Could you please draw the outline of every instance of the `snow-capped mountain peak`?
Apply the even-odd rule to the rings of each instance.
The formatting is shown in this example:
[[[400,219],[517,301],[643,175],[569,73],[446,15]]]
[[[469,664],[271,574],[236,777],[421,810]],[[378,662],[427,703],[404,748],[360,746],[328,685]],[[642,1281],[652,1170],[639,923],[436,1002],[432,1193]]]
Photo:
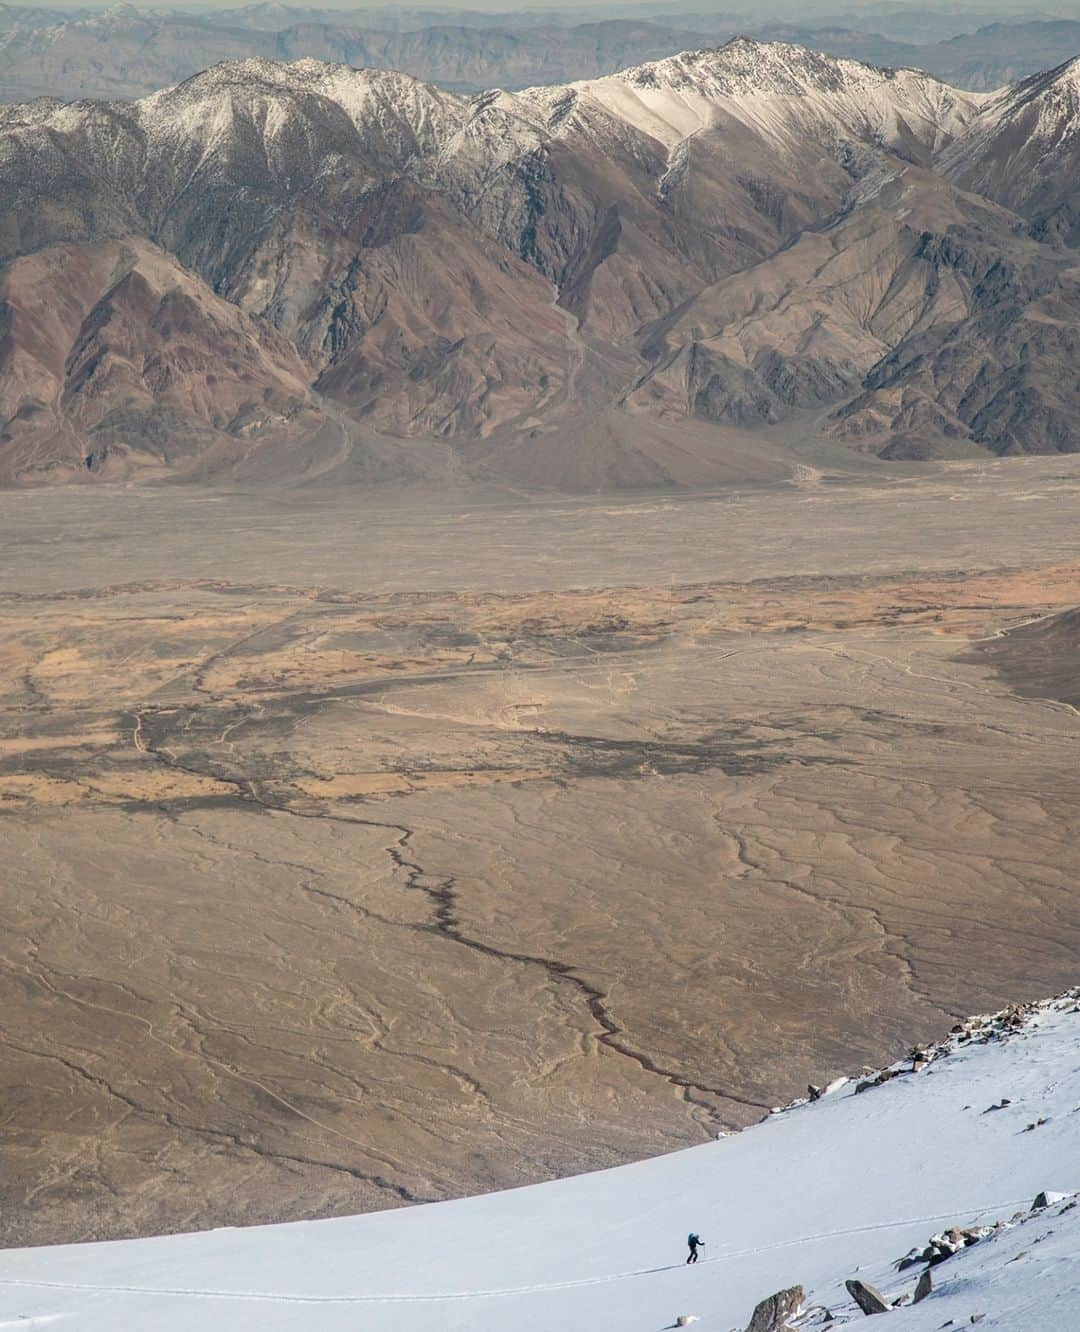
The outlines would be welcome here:
[[[1049,71],[1028,78],[988,98],[979,116],[941,159],[941,171],[966,188],[985,193],[1034,217],[1050,228],[1071,228],[1072,205],[1062,201],[1071,193],[1069,182],[1075,179],[1075,157],[1080,140],[1080,57],[1076,57]]]
[[[1033,112],[1025,126],[1028,133],[1044,138],[1054,137],[1062,133],[1076,133],[1080,103],[1080,57],[1076,57],[1056,68],[1022,81],[995,97],[986,110],[985,121],[989,124],[1016,117],[1027,112]]]
[[[431,155],[467,121],[470,113],[467,101],[397,71],[365,69],[307,59],[286,63],[255,57],[222,63],[174,87],[135,102],[133,111],[151,149],[174,159],[179,149],[188,169],[199,169],[222,153],[234,162],[244,154],[250,155],[254,181],[268,167],[277,176],[310,179],[333,167],[343,154],[366,158],[374,171],[403,170],[415,160]]]
[[[917,70],[880,68],[849,59],[830,57],[797,45],[738,37],[719,47],[689,51],[601,78],[568,85],[582,102],[589,102],[671,147],[727,118],[742,122],[782,146],[803,135],[867,139],[889,147],[918,146],[931,153],[960,133],[977,114],[984,100],[980,95],[958,91]],[[544,104],[552,114],[552,129],[557,133],[574,122],[565,114],[565,89],[531,89],[520,97]]]
[[[675,89],[711,89],[723,95],[761,95],[766,94],[803,95],[815,91],[838,91],[855,86],[878,82],[894,73],[852,60],[832,57],[790,43],[761,41],[740,35],[719,46],[684,52],[623,71],[613,76],[635,86]]]
[[[468,116],[465,100],[397,71],[355,68],[341,63],[328,63],[309,58],[287,63],[256,57],[223,62],[170,89],[163,90],[137,103],[142,120],[183,119],[186,110],[228,97],[249,105],[261,100],[318,97],[344,111],[358,129],[377,123],[408,124],[420,140],[452,130]]]

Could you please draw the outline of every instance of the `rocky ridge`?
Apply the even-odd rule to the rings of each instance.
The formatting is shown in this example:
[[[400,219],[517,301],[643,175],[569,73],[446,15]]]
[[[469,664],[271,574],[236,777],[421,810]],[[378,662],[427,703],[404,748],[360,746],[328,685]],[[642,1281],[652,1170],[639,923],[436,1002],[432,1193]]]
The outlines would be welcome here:
[[[1030,1243],[1038,1244],[1054,1233],[1047,1220],[1059,1225],[1078,1207],[1079,1194],[1042,1189],[1020,1212],[965,1226],[954,1225],[931,1236],[925,1244],[915,1246],[893,1263],[896,1276],[910,1286],[910,1270],[918,1267],[913,1288],[883,1290],[855,1276],[843,1284],[851,1303],[840,1307],[808,1302],[801,1285],[779,1292],[760,1303],[744,1332],[791,1332],[836,1326],[920,1304],[935,1292],[934,1269],[979,1244],[985,1252],[1020,1235],[1020,1244],[1031,1230]],[[810,1085],[807,1096],[772,1111],[773,1116],[783,1115],[850,1088],[853,1082],[856,1095],[900,1078],[918,1075],[970,1046],[986,1046],[1031,1038],[1040,1019],[1062,1013],[1080,1014],[1080,986],[1045,1000],[1012,1005],[991,1014],[976,1015],[957,1023],[943,1040],[913,1046],[907,1057],[879,1070],[864,1073],[860,1079],[839,1078],[826,1088]],[[1021,1248],[1018,1255],[990,1253],[986,1264],[993,1270],[1024,1256]],[[1013,1104],[1005,1095],[980,1111],[984,1116],[1003,1111]],[[1029,1133],[1051,1122],[1044,1117],[1026,1126]],[[985,1313],[970,1315],[970,1324],[983,1321]]]

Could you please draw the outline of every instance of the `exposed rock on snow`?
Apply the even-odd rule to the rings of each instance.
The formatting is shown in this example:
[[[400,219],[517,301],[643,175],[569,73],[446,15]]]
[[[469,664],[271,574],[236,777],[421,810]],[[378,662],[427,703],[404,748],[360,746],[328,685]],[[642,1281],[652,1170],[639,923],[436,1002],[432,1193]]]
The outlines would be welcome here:
[[[756,1307],[745,1332],[791,1332],[791,1320],[798,1316],[805,1302],[805,1295],[802,1286],[796,1286],[776,1293],[759,1303]]]
[[[847,1290],[864,1314],[871,1315],[888,1312],[890,1307],[884,1296],[874,1287],[857,1279],[849,1279],[844,1283]]]
[[[1069,1194],[1052,1191],[1042,1191],[1037,1195],[1032,1204],[1031,1210],[1036,1211],[1041,1210],[1052,1205],[1052,1204],[1064,1201],[1070,1197]]]
[[[627,123],[663,142],[669,149],[728,115],[785,147],[799,134],[836,135],[868,140],[905,152],[933,150],[948,142],[973,119],[985,98],[953,89],[920,71],[880,69],[851,60],[839,59],[785,43],[767,43],[740,36],[721,47],[687,52],[603,78],[569,85],[580,100],[595,103]],[[521,95],[556,104],[548,90],[532,90]]]
[[[1080,56],[1044,73],[1037,74],[993,96],[969,123],[966,132],[942,157],[942,167],[955,182],[1017,210],[1030,220],[1037,235],[1059,239],[1072,246],[1080,242],[1080,205],[1075,187],[1080,156]]]

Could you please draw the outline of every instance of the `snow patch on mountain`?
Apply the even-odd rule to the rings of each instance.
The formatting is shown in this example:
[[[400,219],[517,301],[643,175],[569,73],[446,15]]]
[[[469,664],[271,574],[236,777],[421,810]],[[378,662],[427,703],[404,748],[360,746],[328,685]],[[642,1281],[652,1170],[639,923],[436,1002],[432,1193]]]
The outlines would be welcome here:
[[[1080,112],[1080,56],[1054,69],[1022,81],[995,95],[984,109],[976,127],[980,129],[1001,123],[1031,108],[1036,112],[1035,120],[1029,127],[1029,132],[1044,138],[1056,138],[1062,134],[1073,135],[1078,131],[1077,117]]]

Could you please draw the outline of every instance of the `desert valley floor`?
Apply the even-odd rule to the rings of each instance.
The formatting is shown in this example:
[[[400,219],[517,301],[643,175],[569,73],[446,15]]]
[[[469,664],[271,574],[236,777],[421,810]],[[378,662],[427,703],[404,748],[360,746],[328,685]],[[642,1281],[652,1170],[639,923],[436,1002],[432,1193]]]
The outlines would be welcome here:
[[[25,1244],[351,1212],[536,1180],[701,1142],[861,1060],[878,1066],[962,1015],[1053,992],[1075,982],[1080,902],[1075,894],[1080,622],[1079,457],[876,468],[700,494],[518,500],[320,490],[244,494],[170,487],[0,494],[0,833],[0,1033],[3,1037],[2,1244]]]

